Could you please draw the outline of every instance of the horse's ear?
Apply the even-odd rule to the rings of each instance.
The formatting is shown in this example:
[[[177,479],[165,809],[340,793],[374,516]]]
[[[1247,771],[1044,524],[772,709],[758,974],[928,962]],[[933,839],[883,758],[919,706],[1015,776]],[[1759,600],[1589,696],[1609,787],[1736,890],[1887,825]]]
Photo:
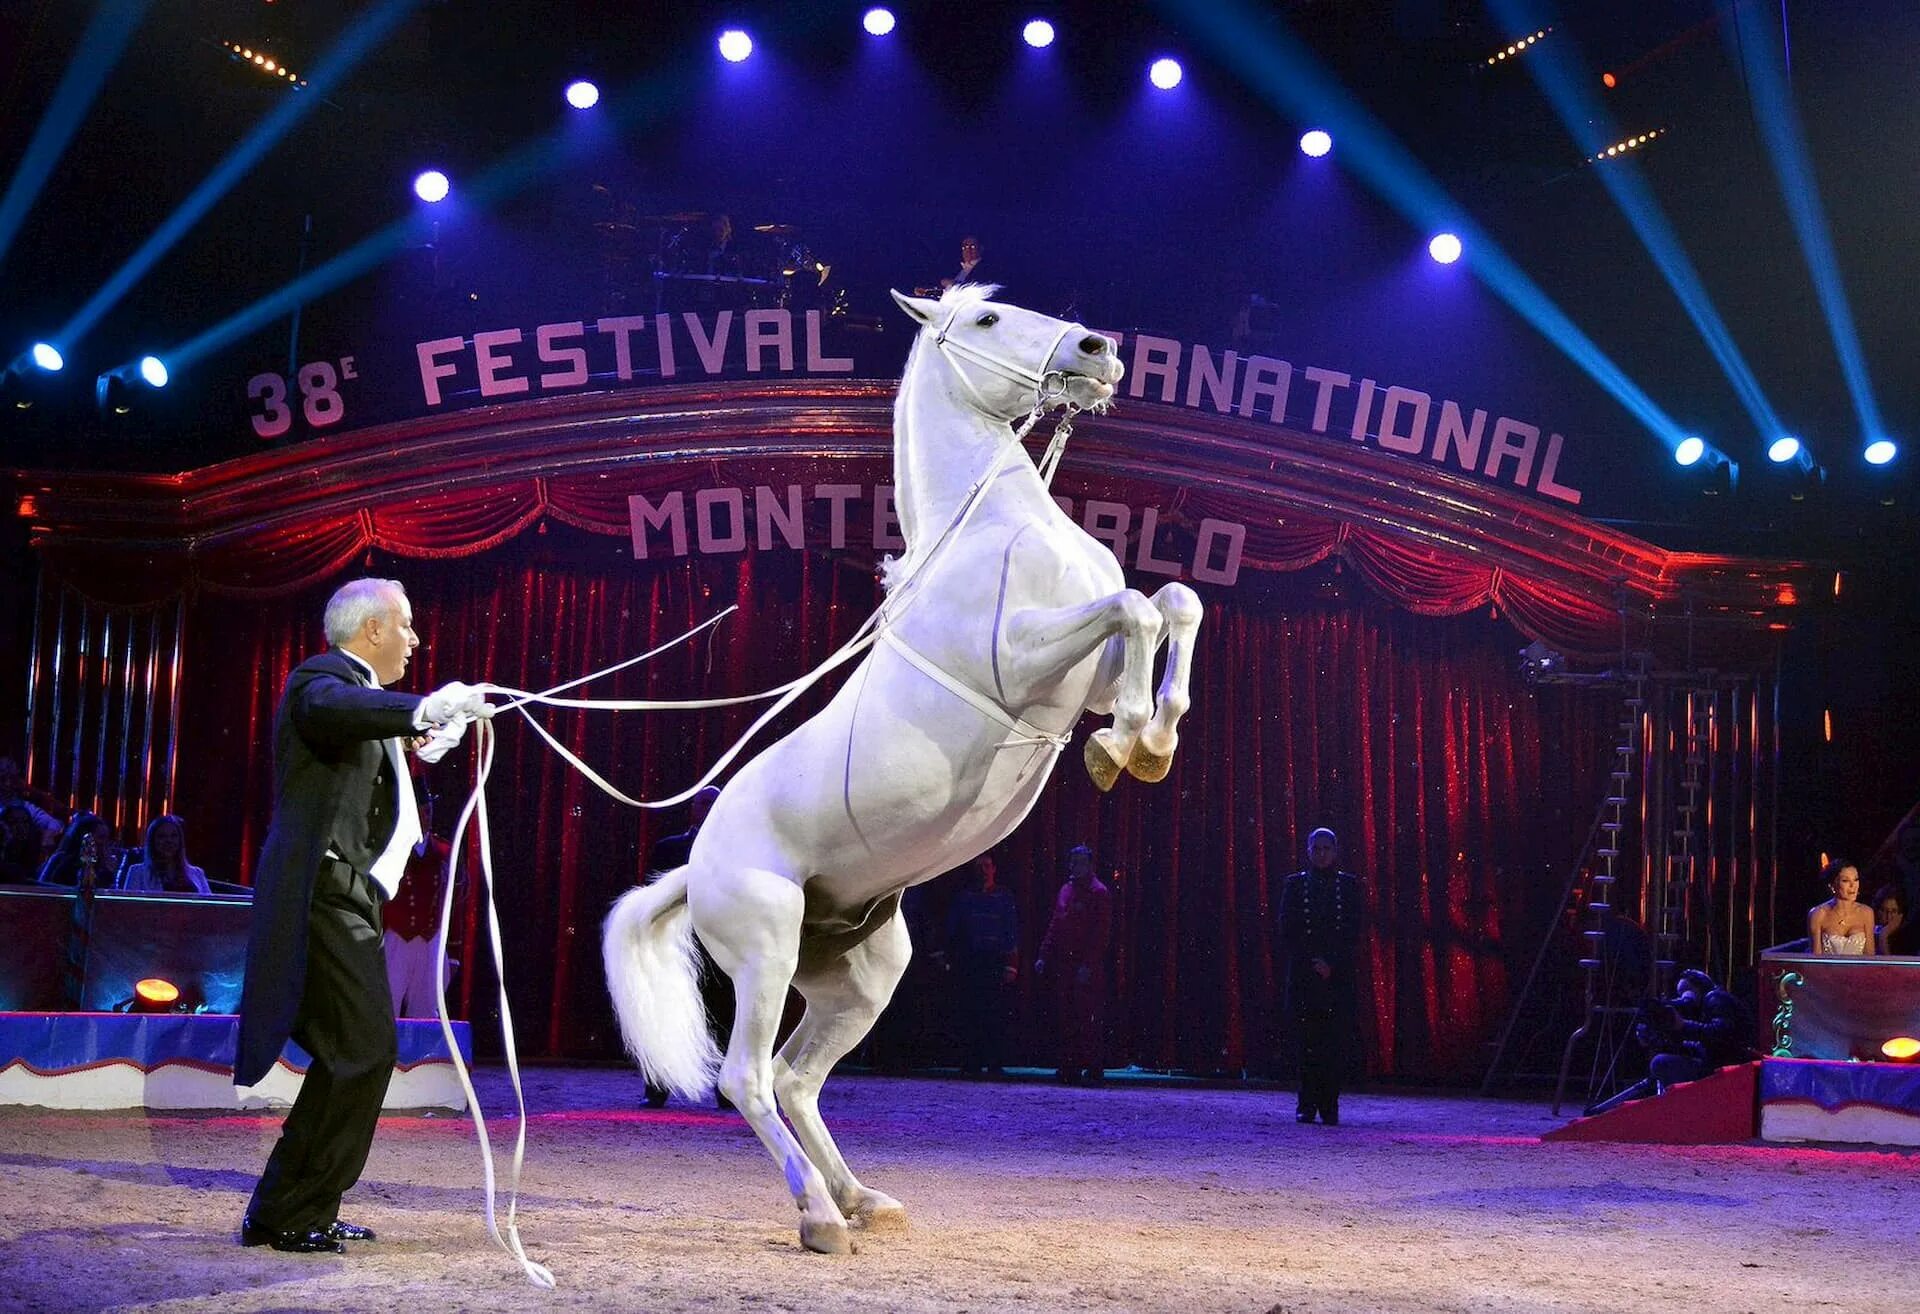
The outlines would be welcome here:
[[[929,299],[907,295],[890,288],[891,295],[901,309],[923,326],[931,325],[937,317],[936,313],[937,303]]]

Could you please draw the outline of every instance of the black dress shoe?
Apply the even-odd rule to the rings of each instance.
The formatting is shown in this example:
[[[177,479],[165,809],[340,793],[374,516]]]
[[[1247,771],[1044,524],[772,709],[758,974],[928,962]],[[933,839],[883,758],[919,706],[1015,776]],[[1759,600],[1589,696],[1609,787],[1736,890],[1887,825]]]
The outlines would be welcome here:
[[[368,1227],[335,1219],[324,1231],[324,1235],[331,1240],[338,1242],[353,1241],[373,1241],[377,1238],[374,1230]]]
[[[1338,1110],[1336,1109],[1323,1109],[1320,1114],[1320,1118],[1323,1124],[1328,1125],[1338,1125],[1340,1120]]]
[[[1310,1124],[1314,1121],[1315,1115],[1314,1110],[1307,1108],[1303,1108],[1296,1111],[1296,1122],[1304,1124]]]
[[[344,1253],[344,1245],[325,1231],[306,1229],[276,1230],[256,1224],[249,1218],[243,1220],[240,1236],[241,1244],[248,1247],[266,1245],[277,1251],[293,1253]]]

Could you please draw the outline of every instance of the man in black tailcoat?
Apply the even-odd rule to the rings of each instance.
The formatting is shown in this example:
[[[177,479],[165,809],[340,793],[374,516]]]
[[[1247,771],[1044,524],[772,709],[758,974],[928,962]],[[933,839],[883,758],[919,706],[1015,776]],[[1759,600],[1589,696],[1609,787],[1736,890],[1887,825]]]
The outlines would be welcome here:
[[[396,1055],[396,1032],[382,949],[381,905],[396,890],[410,848],[422,835],[401,742],[431,730],[423,755],[445,753],[473,719],[493,713],[478,689],[456,682],[425,696],[389,692],[418,642],[404,589],[395,581],[360,578],[340,588],[326,606],[325,627],[330,649],[299,664],[288,677],[275,718],[275,791],[273,817],[258,867],[241,1005],[235,1084],[252,1087],[266,1077],[290,1036],[313,1060],[242,1221],[241,1243],[297,1252],[343,1252],[343,1240],[373,1240],[371,1230],[338,1220],[339,1200],[364,1167]]]
[[[1307,837],[1308,868],[1287,877],[1282,893],[1279,916],[1289,1002],[1302,1063],[1296,1120],[1308,1124],[1317,1115],[1324,1124],[1338,1124],[1340,1090],[1347,1072],[1351,1044],[1356,1025],[1356,963],[1363,898],[1358,876],[1337,869],[1338,841],[1333,831],[1321,827]]]

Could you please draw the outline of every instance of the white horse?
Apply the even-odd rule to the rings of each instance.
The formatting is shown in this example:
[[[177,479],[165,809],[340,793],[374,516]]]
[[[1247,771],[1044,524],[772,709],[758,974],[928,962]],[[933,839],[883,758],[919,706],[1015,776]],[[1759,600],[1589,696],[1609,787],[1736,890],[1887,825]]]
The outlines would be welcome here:
[[[801,1243],[823,1253],[850,1251],[849,1227],[903,1227],[904,1207],[854,1178],[821,1120],[816,1098],[832,1067],[862,1039],[889,1000],[911,956],[899,894],[972,858],[1008,835],[1029,812],[1083,709],[1114,716],[1088,740],[1084,758],[1102,790],[1125,768],[1144,780],[1164,777],[1174,751],[1202,604],[1190,588],[1171,582],[1150,598],[1128,587],[1111,552],[1072,522],[1054,501],[1010,423],[1056,406],[1104,408],[1123,372],[1114,341],[1081,327],[988,299],[996,289],[959,286],[936,301],[893,294],[920,326],[895,404],[894,478],[907,554],[889,565],[879,639],[825,709],[747,763],[724,788],[692,846],[689,864],[621,897],[607,919],[603,945],[609,983],[628,1049],[651,1079],[697,1099],[717,1081],[779,1165],[799,1209]],[[737,1010],[723,1061],[708,1035],[692,935],[734,983]],[[806,1013],[777,1056],[771,1052],[790,983],[805,997]],[[1151,680],[1155,651],[1164,639],[1170,648],[1157,696]]]

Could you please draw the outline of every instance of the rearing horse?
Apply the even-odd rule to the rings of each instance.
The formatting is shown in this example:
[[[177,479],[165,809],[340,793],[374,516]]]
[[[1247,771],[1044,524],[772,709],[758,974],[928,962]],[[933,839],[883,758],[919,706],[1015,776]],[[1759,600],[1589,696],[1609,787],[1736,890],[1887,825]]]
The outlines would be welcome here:
[[[894,481],[907,553],[888,565],[878,641],[823,710],[751,760],[725,785],[684,866],[622,896],[607,919],[603,946],[609,983],[627,1046],[650,1079],[697,1098],[717,1080],[781,1168],[800,1212],[800,1241],[817,1252],[849,1251],[849,1226],[903,1227],[905,1208],[853,1176],[818,1113],[817,1096],[832,1067],[863,1038],[891,996],[911,957],[900,892],[964,862],[1006,837],[1028,813],[1084,709],[1113,715],[1085,744],[1086,766],[1104,791],[1124,768],[1149,781],[1164,777],[1174,751],[1202,604],[1190,588],[1170,582],[1150,598],[1128,587],[1112,553],[1063,514],[1010,425],[1054,405],[1104,409],[1124,371],[1111,338],[989,298],[995,289],[960,285],[935,301],[893,294],[921,327],[905,368],[894,415]],[[693,935],[734,983],[737,1005],[724,1062],[707,1033]],[[790,983],[805,997],[805,1015],[776,1057],[773,1044]],[[1170,648],[1157,695],[1151,680],[1155,654],[1163,639]]]

